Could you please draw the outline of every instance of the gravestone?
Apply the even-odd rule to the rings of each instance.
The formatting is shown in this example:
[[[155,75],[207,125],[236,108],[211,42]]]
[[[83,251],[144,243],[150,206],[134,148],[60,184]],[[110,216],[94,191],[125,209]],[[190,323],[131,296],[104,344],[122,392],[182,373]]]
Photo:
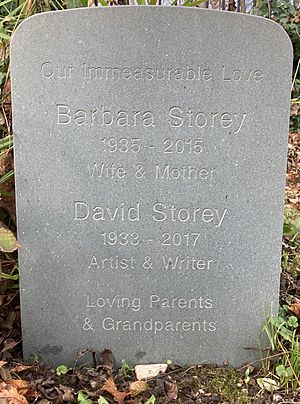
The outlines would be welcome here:
[[[39,353],[44,361],[55,364],[75,364],[77,352],[87,349],[98,352],[111,347],[118,362],[123,358],[132,363],[160,362],[169,359],[180,364],[206,362],[240,364],[258,357],[257,342],[263,322],[263,311],[278,310],[279,279],[292,53],[290,41],[280,26],[265,19],[231,13],[185,8],[135,7],[115,7],[74,10],[37,15],[23,22],[14,37],[11,54],[18,224],[23,340],[25,357]]]

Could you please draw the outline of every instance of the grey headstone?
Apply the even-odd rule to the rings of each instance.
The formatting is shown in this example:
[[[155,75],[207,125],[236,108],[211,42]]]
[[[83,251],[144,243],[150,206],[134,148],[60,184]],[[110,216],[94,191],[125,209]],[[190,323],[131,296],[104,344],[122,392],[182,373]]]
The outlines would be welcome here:
[[[288,37],[280,26],[265,19],[231,13],[183,8],[145,7],[115,7],[75,10],[37,15],[25,21],[15,34],[12,47],[12,67],[18,225],[24,355],[39,353],[47,362],[74,364],[77,352],[87,348],[98,352],[110,347],[119,361],[123,358],[134,363],[161,362],[168,358],[178,363],[221,362],[227,360],[235,366],[258,357],[257,340],[263,321],[263,310],[276,312],[278,303],[283,207],[289,109],[292,50]]]

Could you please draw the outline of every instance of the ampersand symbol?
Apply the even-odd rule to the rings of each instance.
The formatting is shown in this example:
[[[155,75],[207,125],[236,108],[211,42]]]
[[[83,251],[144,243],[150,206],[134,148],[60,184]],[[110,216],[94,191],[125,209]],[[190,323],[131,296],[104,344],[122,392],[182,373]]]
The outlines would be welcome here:
[[[151,261],[151,258],[149,256],[145,256],[143,266],[143,268],[149,270],[147,269],[152,269],[153,265]]]
[[[145,172],[142,165],[141,164],[137,164],[136,167],[135,177],[138,178],[143,178],[145,176]]]
[[[92,330],[93,332],[94,330],[91,324],[90,325],[90,320],[89,318],[85,318],[83,326],[83,329],[86,331]]]

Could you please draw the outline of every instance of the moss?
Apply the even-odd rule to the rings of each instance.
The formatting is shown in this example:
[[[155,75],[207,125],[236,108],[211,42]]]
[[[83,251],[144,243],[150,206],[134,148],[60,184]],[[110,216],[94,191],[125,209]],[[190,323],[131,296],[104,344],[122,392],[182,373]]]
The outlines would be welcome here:
[[[243,382],[239,373],[233,369],[225,368],[215,368],[214,371],[214,375],[208,383],[206,388],[210,393],[219,395],[223,398],[223,402],[229,403],[240,404],[249,404],[252,402],[248,394],[247,389],[242,384]]]

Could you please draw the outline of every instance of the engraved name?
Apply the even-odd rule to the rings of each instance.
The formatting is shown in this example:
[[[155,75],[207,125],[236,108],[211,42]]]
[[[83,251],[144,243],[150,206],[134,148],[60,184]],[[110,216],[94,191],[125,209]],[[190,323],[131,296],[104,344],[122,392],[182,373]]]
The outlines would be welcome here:
[[[213,112],[209,113],[201,111],[195,111],[190,108],[186,108],[184,109],[178,106],[173,106],[175,107],[170,108],[169,114],[170,118],[168,122],[171,127],[177,127],[186,126],[191,128],[196,127],[201,128],[218,126],[224,129],[231,128],[235,134],[239,133],[243,126],[247,115],[247,113],[235,113],[223,112],[225,113]]]
[[[179,207],[174,204],[168,205],[162,202],[158,202],[153,205],[151,218],[156,222],[163,222],[167,221],[185,223],[199,222],[210,223],[217,228],[221,226],[227,214],[227,208],[222,209],[205,207]],[[88,219],[95,221],[100,221],[123,222],[127,221],[131,222],[140,221],[142,215],[141,212],[141,203],[139,202],[132,204],[126,206],[124,202],[115,207],[95,205],[89,206],[85,201],[76,201],[74,204],[74,221],[84,221]]]
[[[73,108],[67,104],[56,104],[56,113],[57,119],[56,121],[58,125],[66,125],[73,124],[79,126],[83,125],[88,127],[99,126],[134,127],[138,126],[142,127],[155,127],[157,119],[153,111],[142,111],[133,109],[126,107],[120,110],[114,110],[103,105],[98,108],[84,109]],[[225,129],[232,129],[235,134],[239,133],[244,125],[247,113],[216,112],[196,111],[189,107],[173,106],[169,110],[167,121],[170,127],[175,128],[184,126],[192,128],[198,128],[215,127]]]
[[[155,126],[155,119],[154,114],[150,111],[142,111],[125,108],[121,110],[115,111],[104,106],[96,109],[91,109],[87,110],[83,109],[73,109],[67,104],[56,104],[57,108],[57,124],[62,125],[67,125],[71,123],[80,126],[84,125],[89,126],[99,125],[102,126],[111,126],[113,125],[121,127],[134,127],[136,126],[151,127]]]
[[[73,220],[79,221],[83,221],[91,217],[95,221],[123,221],[132,221],[132,222],[140,220],[140,203],[138,202],[135,204],[130,206],[126,206],[123,202],[119,205],[113,208],[106,206],[97,206],[89,207],[86,202],[80,201],[76,201],[74,205],[75,215]]]
[[[211,223],[217,228],[221,226],[227,214],[227,208],[223,209],[213,208],[191,207],[179,207],[174,204],[168,205],[160,202],[156,202],[153,207],[153,211],[154,213],[152,217],[154,221],[159,222],[163,222],[167,221],[184,223],[199,222]]]

